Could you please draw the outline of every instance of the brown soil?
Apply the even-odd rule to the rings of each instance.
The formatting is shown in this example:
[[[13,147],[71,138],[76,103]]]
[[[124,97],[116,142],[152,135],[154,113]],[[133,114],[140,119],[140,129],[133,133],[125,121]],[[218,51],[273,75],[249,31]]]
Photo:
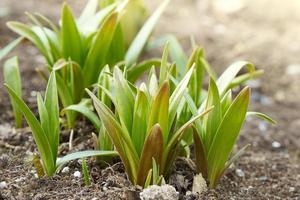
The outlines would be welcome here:
[[[227,173],[216,190],[210,190],[201,198],[206,199],[300,199],[300,150],[300,114],[300,95],[299,91],[300,79],[300,26],[299,1],[284,2],[279,0],[253,0],[227,1],[226,5],[220,0],[173,0],[162,20],[155,34],[172,33],[176,34],[188,50],[189,44],[189,36],[194,35],[198,42],[206,49],[208,59],[218,72],[222,72],[229,64],[238,59],[244,59],[251,60],[257,67],[265,70],[265,75],[258,81],[250,83],[255,87],[253,94],[252,109],[267,113],[277,120],[278,124],[274,127],[256,119],[249,119],[243,129],[237,147],[240,148],[246,144],[250,143],[251,147],[247,152]],[[77,161],[69,164],[70,171],[66,173],[60,173],[51,179],[41,179],[35,178],[35,172],[32,166],[25,159],[36,150],[28,128],[16,130],[13,128],[13,118],[7,95],[2,86],[3,78],[0,72],[0,182],[5,181],[8,186],[4,189],[0,189],[0,199],[135,199],[141,189],[133,187],[126,178],[122,165],[116,161],[110,166],[103,170],[92,160],[88,161],[93,184],[88,187],[84,186],[81,179],[75,178],[72,173],[81,169],[81,165]],[[24,1],[14,0],[1,0],[0,5],[0,47],[16,36],[6,28],[5,22],[11,20],[24,20],[24,11],[38,11],[54,19],[58,19],[62,1],[48,1],[28,0]],[[42,66],[43,61],[34,47],[27,42],[15,51],[20,57],[24,97],[35,110],[35,95],[33,91],[38,91],[44,89],[44,84],[35,72],[35,67]],[[169,181],[181,194],[181,199],[197,199],[192,195],[184,196],[185,192],[191,189],[192,178],[195,173],[184,160],[179,159],[176,163]],[[74,150],[91,149],[90,133],[93,129],[82,120],[76,130],[74,144]],[[61,151],[66,154],[68,137],[66,132],[62,138]],[[157,4],[158,0],[147,1],[152,9]],[[275,140],[281,144],[280,148],[271,147]],[[82,6],[82,2],[73,6],[77,11]],[[237,170],[242,170],[244,176],[238,176]],[[6,15],[5,9],[9,11]]]

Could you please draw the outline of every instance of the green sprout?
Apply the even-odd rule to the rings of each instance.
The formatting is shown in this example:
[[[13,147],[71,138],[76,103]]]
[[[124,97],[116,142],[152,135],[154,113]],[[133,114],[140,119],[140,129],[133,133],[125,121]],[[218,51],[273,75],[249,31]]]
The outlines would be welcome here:
[[[24,38],[30,40],[39,50],[44,57],[47,63],[47,67],[50,72],[53,70],[57,71],[57,85],[60,99],[64,108],[74,104],[78,104],[84,96],[84,88],[90,87],[97,82],[100,72],[106,64],[113,66],[125,60],[127,66],[132,65],[137,62],[159,18],[168,4],[169,0],[164,0],[158,8],[145,22],[145,23],[129,42],[124,40],[127,36],[127,32],[132,32],[123,24],[130,23],[130,19],[135,20],[135,16],[130,15],[130,10],[134,15],[137,1],[132,0],[120,1],[112,3],[98,11],[98,1],[90,0],[78,19],[75,19],[71,10],[67,4],[63,5],[59,27],[43,15],[36,13],[26,13],[33,25],[29,25],[18,22],[7,22],[9,28],[21,36],[21,38],[14,41],[0,52],[0,56],[3,57],[19,43]],[[70,128],[74,127],[76,119],[76,112],[70,111],[66,111],[67,121],[67,126]]]
[[[69,161],[80,158],[92,156],[113,156],[118,155],[113,151],[87,151],[77,152],[70,154],[58,159],[59,133],[60,133],[59,118],[58,98],[55,71],[53,71],[50,75],[45,94],[44,100],[39,92],[37,98],[38,109],[39,115],[39,121],[34,114],[16,92],[7,83],[5,86],[14,103],[23,114],[27,122],[30,127],[42,161],[43,170],[47,176],[53,176],[58,169],[64,164]],[[39,166],[37,170],[42,175],[40,167]]]
[[[18,59],[17,57],[13,57],[9,59],[4,63],[4,80],[6,83],[8,85],[14,90],[19,97],[23,96],[22,95],[22,90],[21,75],[20,75]],[[21,128],[22,126],[22,114],[20,110],[18,108],[14,101],[12,101],[12,97],[10,96],[12,106],[14,114],[16,128]]]
[[[139,88],[134,86],[126,80],[121,70],[117,66],[113,72],[112,83],[111,88],[108,90],[100,85],[99,86],[107,95],[113,103],[115,109],[113,110],[98,99],[91,91],[87,90],[93,101],[98,114],[120,157],[125,167],[129,180],[135,185],[146,186],[150,183],[159,183],[160,175],[164,176],[167,175],[177,154],[178,147],[182,137],[194,121],[202,117],[209,112],[211,108],[207,109],[201,113],[187,121],[180,127],[174,129],[177,122],[175,119],[177,108],[183,98],[184,93],[192,74],[193,69],[190,70],[171,94],[168,80],[163,81],[154,88],[151,80],[147,87],[144,82]],[[156,164],[153,164],[153,158]]]

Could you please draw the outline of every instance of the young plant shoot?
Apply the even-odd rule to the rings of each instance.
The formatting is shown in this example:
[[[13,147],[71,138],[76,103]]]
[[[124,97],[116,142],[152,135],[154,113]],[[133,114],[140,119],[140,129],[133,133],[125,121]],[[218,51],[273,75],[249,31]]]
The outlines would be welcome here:
[[[38,109],[39,117],[39,121],[34,114],[16,92],[7,83],[5,86],[14,103],[23,114],[27,122],[30,127],[36,144],[38,149],[39,155],[42,161],[42,165],[44,172],[47,176],[53,176],[59,167],[71,160],[85,157],[94,156],[113,156],[117,153],[113,151],[85,151],[73,153],[66,156],[62,158],[58,159],[58,152],[60,129],[59,120],[58,98],[55,71],[53,71],[50,75],[45,94],[44,100],[39,92],[37,98]],[[40,169],[36,169],[42,174]],[[34,166],[39,166],[38,164]]]
[[[99,86],[110,98],[114,105],[114,110],[111,109],[97,98],[91,91],[87,90],[93,101],[98,114],[119,155],[125,167],[129,179],[135,185],[146,186],[150,183],[157,183],[160,175],[166,176],[177,154],[177,150],[181,139],[194,121],[202,117],[212,109],[209,108],[188,120],[185,124],[178,128],[174,129],[176,122],[175,118],[178,106],[183,98],[184,93],[192,74],[193,69],[190,70],[171,94],[168,80],[163,81],[154,89],[151,83],[147,86],[143,82],[139,88],[129,83],[125,78],[122,71],[116,67],[113,73],[112,87],[109,91],[105,87]]]
[[[131,35],[133,31],[122,25],[130,22],[129,18],[136,18],[129,13],[135,8],[136,1],[129,0],[112,3],[100,10],[97,9],[98,5],[98,1],[90,0],[80,17],[76,19],[67,4],[64,4],[62,9],[60,25],[59,27],[44,16],[37,13],[27,13],[27,14],[33,25],[29,25],[18,22],[8,22],[8,27],[21,36],[31,41],[39,50],[44,57],[47,63],[48,71],[57,70],[57,84],[59,96],[64,108],[74,104],[78,104],[84,96],[84,88],[89,87],[96,83],[100,73],[105,65],[114,66],[124,60],[128,66],[136,63],[148,40],[159,18],[168,4],[169,0],[164,0],[155,12],[149,17],[136,35],[126,44],[127,32]],[[70,128],[74,127],[76,118],[76,112],[68,110],[66,111],[67,121],[67,126]],[[4,56],[9,51],[20,41],[16,40],[6,48],[0,54]]]
[[[20,75],[18,59],[17,57],[13,57],[9,59],[4,63],[4,71],[3,76],[4,74],[4,80],[6,83],[8,85],[14,90],[19,97],[23,96],[22,95],[22,90],[21,75]],[[18,108],[12,97],[10,95],[10,98],[14,114],[15,120],[15,124],[16,128],[21,128],[22,124],[22,113]]]

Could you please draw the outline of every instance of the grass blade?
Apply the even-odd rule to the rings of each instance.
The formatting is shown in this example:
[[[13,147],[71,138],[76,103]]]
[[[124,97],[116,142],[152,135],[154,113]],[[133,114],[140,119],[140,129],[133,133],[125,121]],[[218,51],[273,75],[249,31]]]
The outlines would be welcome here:
[[[155,124],[150,131],[144,145],[139,163],[139,166],[137,180],[137,184],[141,186],[144,186],[148,173],[152,166],[152,159],[154,159],[157,164],[160,165],[162,157],[163,151],[163,139],[162,130],[159,125],[160,124]]]
[[[250,116],[254,115],[272,124],[277,124],[277,122],[273,119],[267,115],[259,112],[248,111],[250,112],[247,112],[247,117]]]
[[[73,15],[70,9],[66,3],[64,3],[62,10],[62,25],[61,29],[62,39],[63,52],[65,59],[69,59],[70,58],[74,61],[81,65],[83,64],[82,61],[83,50],[81,42],[81,37],[79,32]]]
[[[33,136],[37,145],[40,155],[42,159],[44,168],[48,176],[50,176],[54,174],[56,169],[55,164],[55,160],[53,160],[54,155],[53,157],[52,147],[51,147],[46,135],[39,122],[36,118],[35,116],[24,102],[7,84],[3,85],[5,86],[10,95],[16,103],[23,114],[28,124],[31,128]]]
[[[96,114],[91,110],[87,107],[83,105],[78,104],[76,105],[71,105],[65,108],[64,109],[62,112],[63,115],[65,112],[66,111],[73,111],[78,112],[85,116],[86,118],[90,120],[97,130],[99,132],[100,130],[101,122]]]
[[[145,23],[143,27],[142,27],[130,46],[125,56],[125,61],[127,66],[129,67],[133,65],[137,60],[150,36],[156,24],[163,12],[167,6],[170,0],[164,0],[157,10],[155,11]]]
[[[96,156],[116,156],[119,154],[115,151],[100,151],[92,150],[88,150],[86,151],[81,151],[69,154],[61,158],[58,158],[56,164],[57,168],[59,168],[63,165],[73,160],[79,159]]]
[[[132,134],[132,140],[138,155],[140,155],[142,150],[147,132],[147,128],[149,109],[149,103],[147,97],[145,93],[141,91],[138,91],[138,93],[136,97],[133,115],[133,119]]]
[[[167,144],[168,138],[169,137],[168,133],[169,133],[168,129],[169,123],[168,119],[169,115],[168,116],[169,104],[169,85],[168,81],[165,81],[154,99],[151,106],[148,123],[148,129],[147,127],[148,132],[150,131],[153,126],[157,123],[159,124],[162,130],[164,144]]]
[[[19,44],[23,41],[24,38],[22,37],[20,37],[16,39],[11,42],[6,46],[0,50],[0,61],[8,54]]]
[[[210,167],[209,176],[210,181],[211,179],[210,187],[214,187],[217,183],[217,178],[219,174],[223,169],[228,158],[236,141],[245,118],[248,107],[250,96],[250,89],[247,87],[240,92],[240,93],[235,99],[223,118],[221,123],[215,136],[208,152],[208,163]],[[218,148],[222,146],[224,148]]]
[[[102,26],[98,31],[93,42],[90,50],[87,56],[86,62],[85,62],[83,70],[83,74],[85,74],[86,86],[88,86],[96,82],[98,77],[101,70],[104,66],[105,60],[106,57],[112,41],[114,34],[116,28],[118,23],[118,13],[113,13],[104,23]]]
[[[4,63],[4,82],[11,87],[20,98],[22,97],[22,89],[20,73],[19,68],[18,59],[17,57],[13,57],[9,59]],[[22,113],[18,108],[18,107],[11,96],[10,95],[11,102],[13,109],[15,120],[15,124],[17,128],[20,128],[22,125]]]

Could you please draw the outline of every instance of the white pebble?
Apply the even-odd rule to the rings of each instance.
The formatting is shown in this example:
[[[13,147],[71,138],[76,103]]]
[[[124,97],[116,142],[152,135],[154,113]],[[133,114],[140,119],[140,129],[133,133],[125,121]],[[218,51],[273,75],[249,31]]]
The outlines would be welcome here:
[[[62,169],[62,173],[68,173],[69,171],[69,167],[65,167]]]
[[[291,64],[293,65],[289,65],[286,70],[286,74],[289,75],[295,76],[296,75],[300,75],[300,65],[298,64]]]
[[[196,193],[200,194],[206,191],[207,190],[207,186],[206,182],[201,173],[199,174],[194,176],[193,184],[192,188],[192,192],[195,194],[198,194]]]
[[[74,173],[74,177],[79,178],[81,178],[81,172],[79,171],[75,171]]]
[[[143,190],[140,194],[140,196],[141,200],[171,200],[169,199],[178,200],[179,198],[179,194],[173,186],[169,185],[164,185],[160,186],[154,185],[152,185],[147,188]]]
[[[235,172],[238,177],[244,177],[245,175],[245,173],[240,169],[236,169]]]
[[[261,121],[260,123],[259,121],[258,127],[260,131],[264,133],[266,130],[267,132],[268,126],[268,125],[265,121]]]
[[[275,141],[273,142],[272,143],[272,147],[277,149],[281,147],[281,144],[279,142]]]
[[[294,192],[295,191],[295,187],[290,187],[289,190],[289,192]]]
[[[5,181],[1,181],[3,182],[0,182],[0,189],[3,189],[7,187],[7,183]]]

